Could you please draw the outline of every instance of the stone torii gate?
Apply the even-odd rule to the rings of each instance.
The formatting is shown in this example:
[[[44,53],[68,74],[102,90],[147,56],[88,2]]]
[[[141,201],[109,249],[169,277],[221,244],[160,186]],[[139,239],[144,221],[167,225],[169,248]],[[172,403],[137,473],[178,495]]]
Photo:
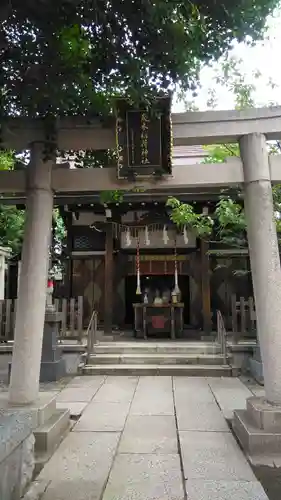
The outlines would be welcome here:
[[[281,108],[238,111],[196,113],[192,112],[172,115],[174,145],[206,144],[236,142],[240,144],[241,158],[225,164],[203,165],[191,165],[174,167],[172,176],[155,181],[140,182],[146,190],[171,186],[183,188],[209,186],[244,185],[249,246],[259,335],[264,371],[266,398],[272,404],[281,405],[281,273],[277,237],[273,219],[272,182],[281,182],[281,157],[268,157],[266,140],[281,138]],[[27,215],[22,256],[21,272],[15,330],[15,336],[9,398],[12,404],[29,405],[38,398],[40,364],[46,297],[46,287],[48,267],[48,250],[50,237],[54,191],[58,193],[129,188],[133,186],[127,181],[118,181],[113,169],[82,169],[72,170],[60,169],[55,158],[44,161],[43,156],[44,128],[40,121],[27,122],[20,119],[13,119],[4,126],[2,135],[5,146],[13,149],[30,148],[30,163],[26,172],[0,172],[0,192],[26,193],[26,205]],[[114,126],[105,129],[99,123],[78,119],[60,119],[57,132],[57,144],[59,149],[105,149],[114,147]]]

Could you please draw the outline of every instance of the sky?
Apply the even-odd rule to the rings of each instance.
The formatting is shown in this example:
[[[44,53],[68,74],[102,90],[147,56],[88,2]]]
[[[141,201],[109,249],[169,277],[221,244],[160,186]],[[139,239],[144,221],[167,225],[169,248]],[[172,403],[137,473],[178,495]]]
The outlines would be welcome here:
[[[246,76],[247,82],[253,81],[252,73],[258,70],[263,74],[257,83],[257,92],[255,96],[255,100],[258,106],[266,105],[268,101],[275,101],[281,104],[281,65],[280,61],[281,43],[281,8],[276,11],[274,16],[268,19],[268,30],[266,40],[259,42],[253,47],[249,47],[244,44],[235,44],[230,54],[244,60],[241,67],[242,71]],[[202,110],[206,109],[207,92],[208,88],[216,88],[219,99],[217,109],[230,109],[234,107],[233,100],[230,94],[223,88],[218,89],[214,82],[214,69],[206,66],[201,72],[200,79],[202,88],[198,90],[198,98],[195,99],[196,105]],[[184,105],[181,103],[174,102],[173,109],[174,112],[180,112],[184,111]],[[267,86],[270,78],[278,86],[272,90]],[[219,62],[214,65],[214,68],[219,67]],[[188,100],[192,100],[192,96],[188,96]]]

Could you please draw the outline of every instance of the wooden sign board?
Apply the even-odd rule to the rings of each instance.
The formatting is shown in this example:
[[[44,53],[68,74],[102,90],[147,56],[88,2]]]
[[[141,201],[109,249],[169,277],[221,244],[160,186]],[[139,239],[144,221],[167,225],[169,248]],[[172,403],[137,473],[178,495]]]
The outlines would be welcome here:
[[[158,176],[165,174],[171,174],[171,146],[172,142],[171,129],[171,98],[162,98],[155,101],[150,108],[140,105],[138,109],[134,108],[125,100],[116,100],[116,138],[118,173],[118,179],[131,179],[143,177]]]

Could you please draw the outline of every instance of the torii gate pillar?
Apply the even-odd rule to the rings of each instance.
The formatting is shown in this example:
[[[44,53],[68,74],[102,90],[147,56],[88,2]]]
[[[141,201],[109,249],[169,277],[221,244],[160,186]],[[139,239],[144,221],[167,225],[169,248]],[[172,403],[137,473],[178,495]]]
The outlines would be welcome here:
[[[251,267],[255,301],[258,333],[262,358],[266,398],[269,403],[276,405],[281,405],[281,275],[279,251],[274,215],[270,168],[265,136],[256,133],[241,137],[240,143],[241,158],[243,163],[245,185],[245,210],[247,221],[247,228]]]
[[[39,379],[46,301],[46,294],[49,260],[49,247],[52,222],[53,194],[51,186],[51,179],[53,160],[43,161],[43,143],[33,143],[31,147],[31,156],[30,163],[27,169],[27,193],[26,218],[19,288],[15,328],[15,335],[9,393],[9,402],[14,405],[27,405],[32,403],[37,399],[39,392]]]

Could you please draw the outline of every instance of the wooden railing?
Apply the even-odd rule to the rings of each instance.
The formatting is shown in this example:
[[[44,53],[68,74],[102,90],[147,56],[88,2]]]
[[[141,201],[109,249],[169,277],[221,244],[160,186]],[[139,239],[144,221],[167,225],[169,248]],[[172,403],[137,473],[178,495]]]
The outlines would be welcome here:
[[[89,324],[86,332],[87,342],[87,361],[89,362],[91,354],[93,354],[94,346],[97,342],[97,334],[98,320],[97,311],[93,310]]]
[[[242,338],[248,337],[252,337],[256,335],[256,317],[255,306],[253,297],[250,297],[246,300],[243,296],[237,299],[236,295],[232,295],[231,300],[231,311],[232,331],[234,340],[237,342]]]
[[[75,298],[54,298],[54,304],[57,311],[62,313],[62,319],[60,333],[58,338],[63,339],[77,340],[82,341],[83,333],[83,296],[79,296]]]
[[[81,341],[83,336],[83,297],[80,296],[75,298],[58,298],[54,299],[54,303],[56,310],[62,313],[62,320],[59,335],[59,339],[77,340]],[[7,299],[3,301],[0,301],[0,342],[6,342],[14,339],[14,333],[15,319],[17,303],[17,299]]]
[[[6,342],[10,340],[13,340],[14,328],[16,309],[17,299],[8,299],[0,301],[0,342]]]

